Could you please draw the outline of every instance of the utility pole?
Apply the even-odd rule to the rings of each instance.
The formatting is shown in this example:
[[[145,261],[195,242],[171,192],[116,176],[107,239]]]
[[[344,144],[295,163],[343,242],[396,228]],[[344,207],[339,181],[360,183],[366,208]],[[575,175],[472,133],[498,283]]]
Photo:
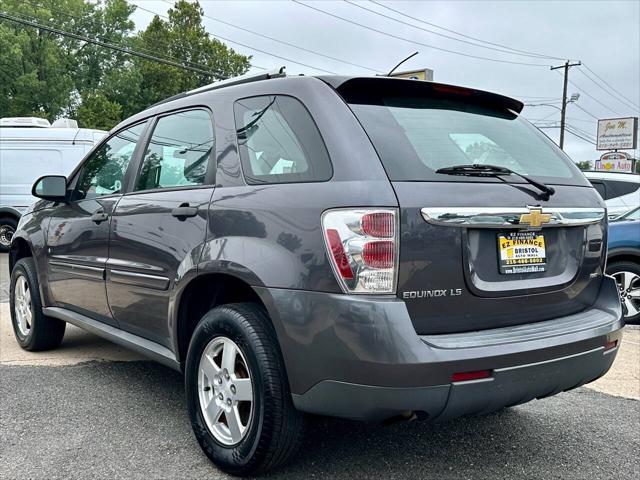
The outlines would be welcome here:
[[[560,136],[559,145],[562,150],[564,143],[565,123],[565,119],[567,102],[567,98],[568,76],[569,68],[575,66],[580,66],[581,62],[571,64],[568,59],[563,65],[549,68],[552,70],[560,69],[564,69],[564,79],[563,92],[561,114]]]

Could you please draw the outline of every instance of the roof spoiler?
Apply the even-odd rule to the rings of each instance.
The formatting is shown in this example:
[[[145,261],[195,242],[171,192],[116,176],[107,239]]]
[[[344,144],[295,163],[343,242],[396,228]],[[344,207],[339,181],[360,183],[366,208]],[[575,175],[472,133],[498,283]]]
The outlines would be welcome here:
[[[464,87],[427,81],[380,76],[374,77],[356,77],[322,76],[319,78],[345,96],[357,95],[367,90],[380,92],[384,85],[391,87],[408,94],[430,94],[434,96],[450,96],[462,99],[467,98],[478,103],[505,108],[519,114],[524,108],[523,102],[513,98],[490,92]]]

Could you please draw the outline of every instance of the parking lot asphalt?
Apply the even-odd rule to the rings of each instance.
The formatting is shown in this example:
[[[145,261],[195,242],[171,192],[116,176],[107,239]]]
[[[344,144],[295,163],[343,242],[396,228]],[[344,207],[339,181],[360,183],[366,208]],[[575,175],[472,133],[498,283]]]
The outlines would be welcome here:
[[[73,327],[69,327],[61,349],[35,354],[17,349],[10,328],[6,294],[0,300],[0,330],[0,478],[5,479],[84,479],[229,478],[210,464],[192,435],[186,410],[181,375]],[[640,329],[629,327],[612,371],[593,385],[482,417],[468,417],[436,425],[417,421],[385,426],[311,417],[302,450],[291,465],[268,476],[272,478],[385,478],[501,478],[631,479],[640,477],[640,379]],[[6,255],[0,255],[0,295],[7,284]]]

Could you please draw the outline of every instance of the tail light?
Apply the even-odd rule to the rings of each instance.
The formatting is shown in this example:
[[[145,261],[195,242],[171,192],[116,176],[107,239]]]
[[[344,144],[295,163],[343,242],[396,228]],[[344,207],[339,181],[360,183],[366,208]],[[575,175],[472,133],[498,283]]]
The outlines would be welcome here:
[[[337,279],[345,293],[395,294],[398,265],[398,218],[397,211],[392,209],[336,209],[323,213],[322,222],[328,255]]]

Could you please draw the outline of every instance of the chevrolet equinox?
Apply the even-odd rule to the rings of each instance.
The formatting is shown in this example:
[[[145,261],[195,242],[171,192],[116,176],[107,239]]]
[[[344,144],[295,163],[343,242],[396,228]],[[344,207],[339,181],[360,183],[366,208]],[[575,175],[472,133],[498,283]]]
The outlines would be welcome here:
[[[615,280],[604,275],[607,239],[606,209],[597,192],[563,152],[521,116],[522,102],[494,93],[436,83],[383,77],[289,76],[280,71],[221,82],[170,98],[120,123],[92,150],[69,177],[45,176],[34,183],[33,194],[40,199],[20,220],[10,248],[10,307],[15,337],[22,348],[33,351],[58,347],[68,322],[137,351],[184,373],[187,405],[195,435],[206,455],[223,470],[242,476],[278,467],[292,456],[302,435],[304,412],[370,421],[416,416],[438,421],[462,415],[482,414],[576,388],[607,373],[616,355],[624,324]]]

